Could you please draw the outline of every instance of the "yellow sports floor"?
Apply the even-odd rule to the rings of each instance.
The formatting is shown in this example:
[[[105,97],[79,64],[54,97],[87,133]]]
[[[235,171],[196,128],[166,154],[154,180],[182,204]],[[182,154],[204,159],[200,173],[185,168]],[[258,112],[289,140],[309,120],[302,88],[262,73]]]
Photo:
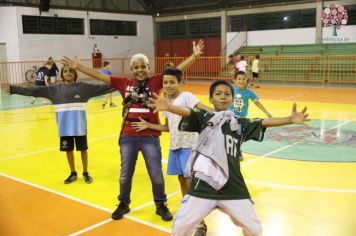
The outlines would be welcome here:
[[[120,159],[118,144],[118,138],[121,122],[121,107],[101,109],[101,99],[90,100],[87,107],[89,158],[89,170],[95,182],[86,185],[81,177],[74,183],[67,185],[62,183],[70,172],[64,152],[59,152],[59,141],[54,111],[51,105],[0,111],[0,235],[168,235],[172,222],[164,222],[155,213],[150,181],[142,157],[139,158],[134,177],[132,193],[131,213],[126,216],[124,220],[114,221],[110,219],[111,213],[116,207],[119,188]],[[298,102],[298,110],[307,105],[314,129],[302,137],[292,134],[297,141],[288,142],[288,135],[281,141],[259,143],[251,141],[243,148],[245,159],[242,163],[242,170],[255,204],[256,211],[263,225],[263,236],[356,236],[356,152],[350,151],[356,148],[356,89],[331,89],[295,87],[289,90],[279,87],[267,86],[255,91],[262,97],[261,101],[273,116],[289,116],[294,101]],[[215,211],[205,219],[208,226],[208,235],[234,236],[243,234],[232,222],[229,217],[218,211]],[[168,196],[168,206],[174,215],[180,203],[181,195],[177,177],[165,176],[166,192]],[[164,172],[166,167],[169,144],[169,134],[165,133],[161,137]],[[187,85],[184,89],[189,91],[191,87],[202,102],[209,105],[206,84],[198,91],[195,87]],[[249,117],[263,117],[265,116],[251,103]],[[76,165],[78,173],[82,172],[80,154],[76,152]],[[114,99],[115,104],[121,104],[121,99],[117,95]],[[313,137],[310,143],[304,141]]]

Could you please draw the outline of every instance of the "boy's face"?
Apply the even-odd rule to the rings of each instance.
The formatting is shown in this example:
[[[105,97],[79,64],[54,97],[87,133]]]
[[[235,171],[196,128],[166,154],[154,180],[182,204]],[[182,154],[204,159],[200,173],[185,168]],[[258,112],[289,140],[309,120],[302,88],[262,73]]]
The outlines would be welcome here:
[[[64,83],[72,83],[76,82],[74,81],[75,75],[74,69],[70,68],[68,67],[70,66],[64,66],[63,69],[63,77]]]
[[[134,78],[139,81],[142,81],[146,79],[148,75],[149,71],[149,67],[145,62],[143,59],[138,59],[134,61],[131,67],[131,70],[133,73]]]
[[[212,97],[210,97],[210,101],[213,105],[215,110],[218,111],[227,111],[230,105],[233,101],[233,95],[229,86],[223,84],[219,84],[215,89],[212,95]]]
[[[240,74],[238,75],[237,76],[237,77],[233,79],[234,84],[241,90],[245,88],[247,85],[247,80],[245,75],[241,74]]]
[[[242,55],[238,54],[234,56],[234,59],[237,61],[241,60],[241,56]]]
[[[179,92],[180,85],[176,77],[171,75],[164,75],[163,78],[163,88],[165,91],[167,96],[171,98],[174,98],[178,96]]]

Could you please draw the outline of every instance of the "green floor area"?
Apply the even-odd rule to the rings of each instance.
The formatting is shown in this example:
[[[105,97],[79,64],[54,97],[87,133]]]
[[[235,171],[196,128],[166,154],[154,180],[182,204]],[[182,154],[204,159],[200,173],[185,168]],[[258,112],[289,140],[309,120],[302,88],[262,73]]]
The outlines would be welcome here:
[[[318,120],[314,120],[308,123],[310,127],[294,126],[290,126],[267,129],[264,141],[260,143],[253,141],[246,142],[243,146],[243,152],[259,155],[271,154],[266,156],[286,159],[308,161],[331,162],[356,162],[356,122]]]

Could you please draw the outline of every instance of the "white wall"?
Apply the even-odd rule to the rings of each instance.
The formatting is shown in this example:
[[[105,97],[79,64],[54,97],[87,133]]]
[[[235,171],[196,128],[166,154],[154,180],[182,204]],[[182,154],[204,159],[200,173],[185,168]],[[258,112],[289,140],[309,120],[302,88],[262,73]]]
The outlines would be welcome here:
[[[273,30],[253,31],[249,31],[247,37],[247,46],[262,45],[279,45],[302,44],[315,44],[315,28],[299,28],[297,29],[293,29]]]
[[[136,53],[140,52],[145,54],[149,57],[154,57],[153,25],[152,17],[147,15],[137,15],[106,13],[66,10],[52,9],[48,12],[42,12],[42,16],[54,16],[55,13],[60,17],[84,18],[85,35],[67,35],[23,34],[22,25],[22,15],[39,15],[39,8],[19,7],[0,7],[0,42],[6,42],[8,55],[7,54],[8,61],[45,60],[51,55],[56,61],[64,55],[69,56],[77,56],[80,58],[91,58],[91,54],[93,46],[95,42],[105,58],[129,57]],[[89,19],[125,20],[138,22],[138,36],[119,36],[117,40],[112,36],[90,36],[88,27]],[[5,32],[5,37],[2,32]]]
[[[19,48],[18,31],[16,13],[16,8],[14,7],[0,7],[0,43],[5,43],[6,46],[7,56],[6,56],[8,61],[18,61],[20,56]]]
[[[356,25],[344,25],[346,26],[341,26],[340,29],[337,30],[337,36],[332,36],[332,28],[331,26],[327,27],[323,27],[322,42],[325,43],[355,43],[356,41]]]

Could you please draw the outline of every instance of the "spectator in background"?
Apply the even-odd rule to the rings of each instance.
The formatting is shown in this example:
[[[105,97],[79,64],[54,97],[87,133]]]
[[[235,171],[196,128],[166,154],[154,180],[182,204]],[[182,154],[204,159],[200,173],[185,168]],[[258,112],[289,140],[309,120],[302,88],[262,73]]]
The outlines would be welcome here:
[[[111,76],[112,75],[112,71],[110,69],[110,62],[106,61],[104,61],[104,69],[102,71],[103,74]],[[103,104],[102,103],[102,108],[104,109],[108,100],[110,101],[110,107],[116,107],[116,106],[112,101],[112,93],[108,93],[106,96],[106,97]]]
[[[98,47],[97,48],[97,44],[94,44],[93,47],[93,53],[99,53],[100,51]]]
[[[50,80],[50,84],[51,82],[52,84],[56,82],[57,74],[58,71],[59,73],[59,70],[57,66],[52,57],[49,57],[48,60],[47,64],[50,64],[51,66],[50,70],[49,68],[49,72],[48,76]]]
[[[233,55],[233,60],[234,72],[233,74],[237,73],[239,70],[238,66],[237,68],[237,64],[241,59],[241,54],[239,52],[235,52]]]
[[[35,82],[35,86],[48,86],[49,84],[49,72],[52,65],[47,62],[44,66],[40,67],[38,71],[36,73],[37,76]],[[33,97],[31,103],[32,104],[34,104],[37,98]],[[47,101],[43,101],[43,104],[46,105],[49,103]]]
[[[252,80],[250,86],[253,87],[254,87],[254,82],[259,83],[259,64],[260,56],[258,55],[256,55],[255,58],[252,63],[252,69],[251,67],[252,73]],[[255,88],[259,88],[260,86],[256,84],[255,87]]]
[[[241,56],[241,60],[236,63],[235,66],[236,68],[237,66],[238,71],[242,71],[246,73],[248,64],[247,65],[247,61],[246,61],[244,56]]]

